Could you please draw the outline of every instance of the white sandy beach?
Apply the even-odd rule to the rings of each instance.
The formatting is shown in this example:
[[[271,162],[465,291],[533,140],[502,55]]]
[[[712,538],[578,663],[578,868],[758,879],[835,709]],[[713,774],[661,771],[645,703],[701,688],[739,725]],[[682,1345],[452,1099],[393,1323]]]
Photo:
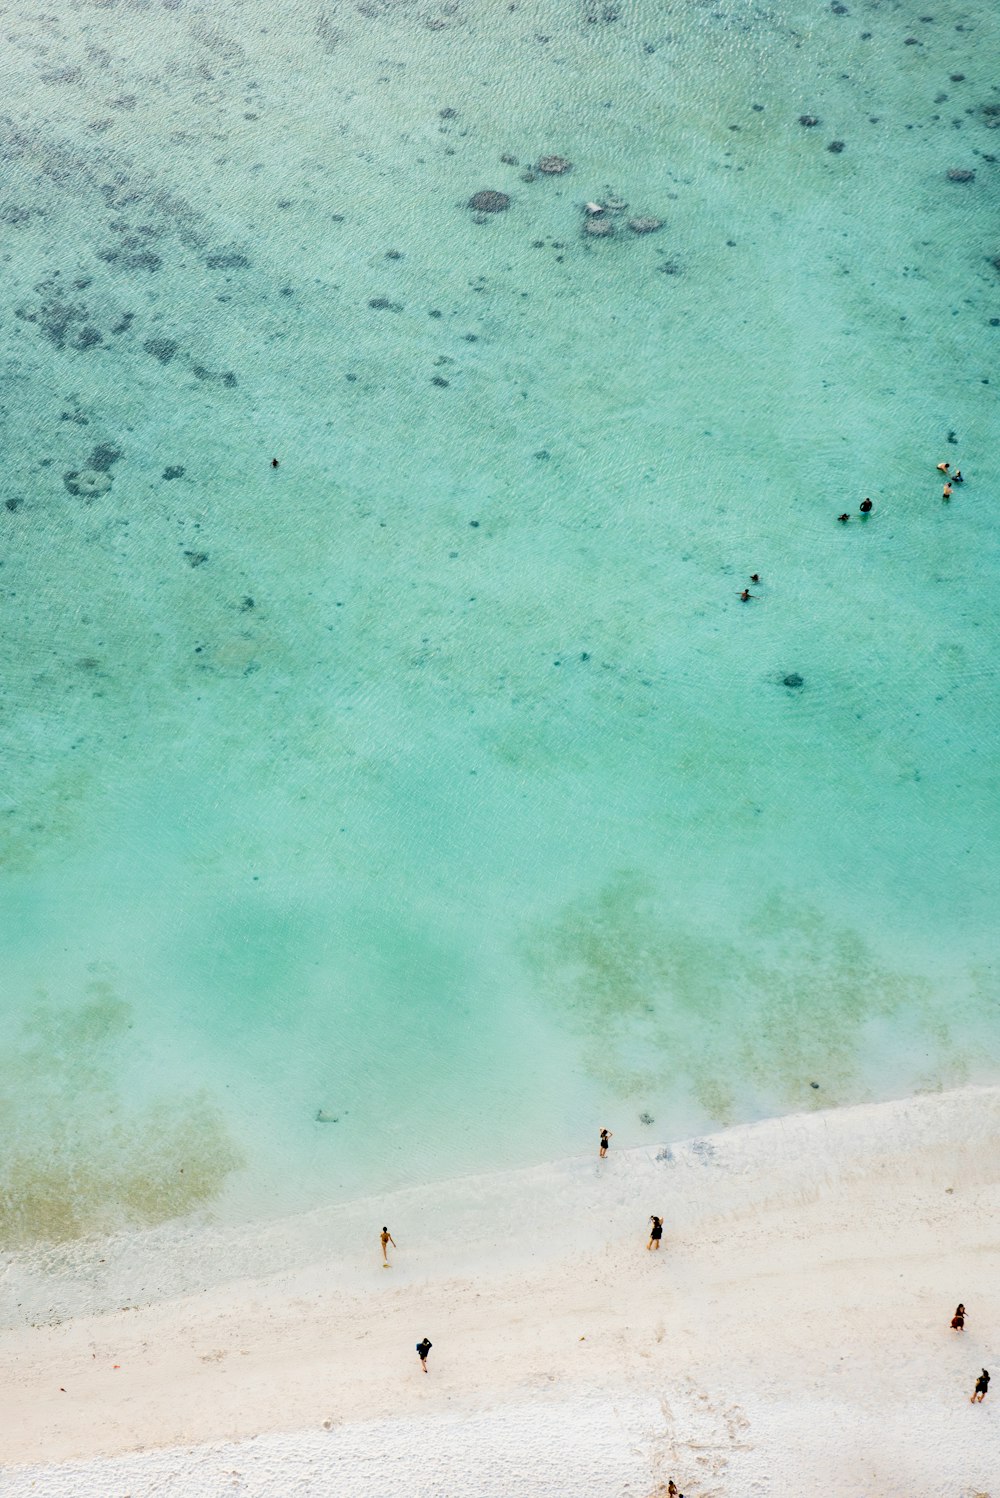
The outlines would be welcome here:
[[[144,1234],[6,1266],[2,1346],[5,1417],[0,1493],[143,1498],[147,1494],[551,1495],[555,1498],[650,1498],[674,1476],[688,1498],[733,1495],[981,1496],[999,1488],[1000,1390],[980,1408],[968,1400],[981,1365],[1000,1377],[1000,1153],[1000,1087],[968,1090],[779,1119],[679,1145],[575,1159],[518,1173],[455,1181],[248,1230]],[[655,1210],[667,1218],[663,1252],[645,1252],[647,1217]],[[378,1233],[384,1219],[400,1244],[389,1271],[380,1267]],[[425,1332],[435,1344],[424,1376],[413,1345]],[[957,1301],[969,1307],[964,1336],[948,1328]],[[206,1288],[178,1296],[173,1285],[181,1271]]]

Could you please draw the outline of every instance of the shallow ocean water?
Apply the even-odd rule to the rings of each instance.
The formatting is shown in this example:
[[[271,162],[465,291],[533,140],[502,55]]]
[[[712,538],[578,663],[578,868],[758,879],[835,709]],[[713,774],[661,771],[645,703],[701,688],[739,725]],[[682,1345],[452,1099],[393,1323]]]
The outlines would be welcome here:
[[[207,1209],[247,1217],[588,1148],[602,1123],[624,1144],[778,1112],[996,1077],[1000,1055],[994,939],[1000,809],[996,777],[996,351],[999,345],[997,14],[992,6],[452,4],[248,5],[172,3],[10,6],[4,24],[0,200],[4,449],[0,980],[5,1014],[3,1239],[16,1244]],[[626,201],[607,240],[584,236],[584,202]],[[510,193],[510,210],[476,220],[467,199],[483,187]],[[969,481],[944,505],[936,461],[961,464]],[[574,163],[564,175],[523,174],[552,152]],[[633,214],[662,218],[658,233],[630,233]]]

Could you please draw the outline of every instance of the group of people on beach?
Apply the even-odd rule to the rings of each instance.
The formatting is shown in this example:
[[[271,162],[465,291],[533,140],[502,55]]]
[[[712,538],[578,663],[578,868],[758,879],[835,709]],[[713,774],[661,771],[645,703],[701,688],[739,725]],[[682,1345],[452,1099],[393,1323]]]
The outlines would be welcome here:
[[[650,1218],[651,1228],[646,1250],[659,1250],[663,1232],[663,1217],[654,1214]],[[986,1397],[990,1381],[990,1372],[984,1367],[976,1381],[970,1402],[981,1404]],[[432,1346],[430,1339],[425,1336],[416,1345],[416,1350],[423,1372],[428,1373],[427,1359]],[[966,1310],[963,1303],[959,1303],[949,1325],[954,1330],[964,1333]],[[389,1267],[387,1249],[389,1244],[396,1246],[387,1226],[383,1225],[380,1238],[384,1267]],[[599,1158],[603,1159],[607,1157],[612,1132],[606,1127],[599,1132]],[[671,1478],[667,1488],[667,1498],[684,1498]]]
[[[976,1382],[973,1394],[969,1401],[974,1403],[982,1403],[987,1393],[991,1375],[987,1369],[982,1368],[981,1373]],[[965,1325],[966,1310],[963,1303],[959,1303],[950,1323],[952,1329],[964,1333]]]

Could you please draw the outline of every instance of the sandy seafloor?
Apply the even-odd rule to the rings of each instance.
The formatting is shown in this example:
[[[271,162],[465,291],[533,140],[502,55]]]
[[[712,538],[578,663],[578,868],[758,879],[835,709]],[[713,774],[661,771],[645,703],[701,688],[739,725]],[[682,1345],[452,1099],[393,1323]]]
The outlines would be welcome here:
[[[521,1207],[502,1206],[509,1171],[546,1183],[533,1222],[549,1233],[564,1167],[606,1122],[618,1152],[755,1120],[997,1081],[996,521],[998,14],[991,4],[708,5],[87,3],[5,7],[0,50],[0,408],[5,454],[0,480],[0,901],[2,1321],[30,1362],[31,1326],[116,1327],[120,1306],[174,1301],[309,1269],[317,1222],[343,1223],[335,1277],[345,1277],[384,1200],[458,1203],[475,1186],[462,1274]],[[609,239],[584,236],[585,202],[618,200]],[[483,187],[509,193],[510,209],[477,222],[467,200]],[[947,505],[934,464],[946,457],[968,476]],[[297,1394],[274,1429],[316,1424]],[[609,1435],[607,1489],[621,1479],[622,1445]],[[599,1201],[589,1249],[615,1241]],[[573,162],[557,177],[533,170],[547,152]],[[99,1387],[86,1411],[100,1429],[109,1406]],[[648,236],[626,228],[635,213],[664,221]],[[964,1427],[969,1483],[986,1483]],[[737,597],[753,570],[764,578],[749,605]],[[23,1460],[75,1452],[46,1440]]]

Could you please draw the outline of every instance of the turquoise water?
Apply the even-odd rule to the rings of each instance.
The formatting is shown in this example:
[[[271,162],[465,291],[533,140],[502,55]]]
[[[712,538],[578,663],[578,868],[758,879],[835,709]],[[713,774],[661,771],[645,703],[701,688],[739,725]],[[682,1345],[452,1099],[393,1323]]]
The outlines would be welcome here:
[[[623,1144],[779,1112],[992,1077],[1000,1070],[994,928],[1000,810],[996,780],[997,204],[999,18],[993,6],[634,4],[173,4],[11,6],[2,63],[3,422],[2,906],[4,1238],[16,1244],[206,1209],[248,1217],[589,1147],[601,1123]],[[611,237],[587,236],[584,203],[616,199]],[[485,187],[510,194],[507,212],[475,216],[467,199]],[[945,505],[935,464],[947,457],[969,480]],[[562,176],[529,171],[553,152],[573,162]],[[630,233],[632,215],[662,219],[658,233]]]

